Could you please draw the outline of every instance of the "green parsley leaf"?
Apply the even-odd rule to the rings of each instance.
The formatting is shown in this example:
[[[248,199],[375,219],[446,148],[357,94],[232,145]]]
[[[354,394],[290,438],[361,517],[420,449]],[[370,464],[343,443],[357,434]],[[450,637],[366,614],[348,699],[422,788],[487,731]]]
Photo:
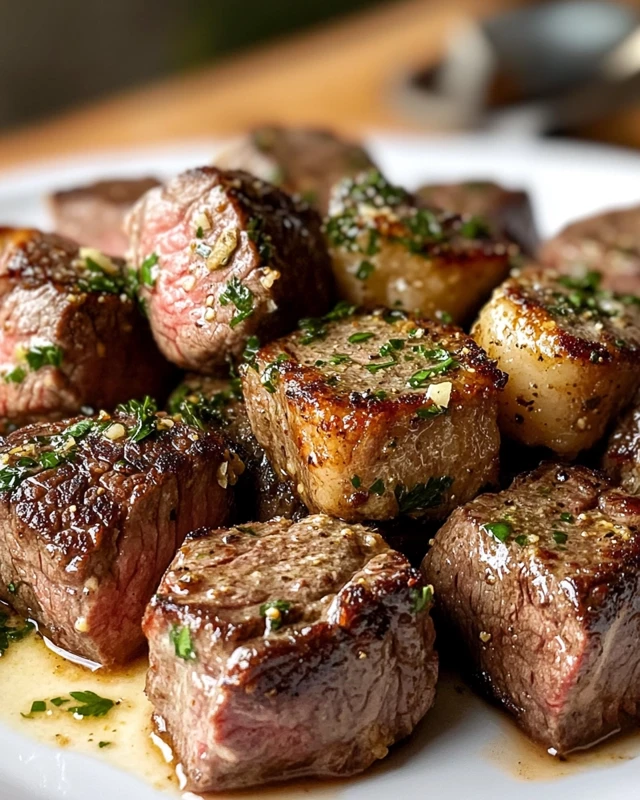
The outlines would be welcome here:
[[[433,404],[419,408],[416,412],[417,416],[421,419],[430,419],[447,413],[447,408],[440,406],[435,403],[431,403]]]
[[[102,749],[112,744],[112,742],[108,741],[101,741],[98,743],[98,747],[101,749]]]
[[[287,614],[291,607],[291,603],[283,600],[273,600],[262,604],[259,610],[260,616],[266,619],[267,623],[267,632],[274,630],[278,630],[282,625],[284,620],[283,617]]]
[[[484,523],[481,528],[495,537],[499,541],[503,543],[506,541],[512,531],[512,527],[510,522],[506,520],[501,520],[496,522]]]
[[[357,332],[348,337],[347,341],[351,344],[355,344],[360,343],[367,341],[373,337],[375,333],[363,331],[361,332]]]
[[[10,371],[6,373],[3,378],[5,383],[14,383],[19,384],[23,382],[26,377],[27,373],[25,369],[20,366],[16,366]]]
[[[70,702],[68,698],[59,697],[55,697],[50,700],[50,701],[54,706],[59,707]]]
[[[184,660],[196,660],[196,655],[192,642],[190,629],[185,626],[181,626],[173,625],[169,633],[170,641],[174,646],[176,656]]]
[[[398,364],[395,359],[390,361],[374,364],[368,364],[364,365],[365,369],[372,374],[374,374],[384,369],[392,367]]]
[[[261,383],[268,392],[273,394],[276,390],[276,383],[279,377],[279,365],[290,359],[285,353],[281,353],[274,361],[266,365],[261,376]]]
[[[81,717],[101,717],[106,715],[114,705],[114,701],[107,698],[103,698],[92,691],[89,690],[85,691],[73,691],[68,694],[80,704],[76,706],[71,706],[66,709],[68,712]]]
[[[564,545],[567,541],[569,535],[560,531],[553,531],[552,534],[554,540],[556,544],[560,545]]]
[[[351,482],[352,484],[355,489],[359,489],[361,486],[361,479],[358,475],[354,475],[353,477],[352,475]]]
[[[30,713],[40,713],[46,711],[46,701],[33,701],[31,706]]]
[[[236,525],[235,528],[241,533],[253,536],[257,536],[257,532],[252,528],[253,527]]]
[[[375,270],[375,266],[371,262],[367,260],[363,260],[360,264],[355,274],[358,279],[362,281],[367,280]]]
[[[159,258],[155,252],[148,256],[142,263],[140,267],[139,274],[140,283],[145,286],[152,287],[155,285],[156,279],[156,270],[153,268],[158,264]]]
[[[48,365],[59,367],[62,363],[63,357],[63,352],[58,346],[51,344],[35,345],[31,350],[26,353],[25,358],[31,370],[36,371],[42,367]]]
[[[460,228],[460,235],[468,239],[478,239],[487,238],[492,233],[489,224],[484,220],[476,216],[474,216],[463,222]]]
[[[242,360],[254,369],[257,369],[256,362],[256,355],[260,347],[260,342],[258,336],[252,335],[247,340],[245,348],[242,355]]]
[[[252,291],[247,287],[234,275],[226,286],[225,291],[221,294],[219,298],[221,305],[226,306],[230,304],[234,305],[236,310],[229,324],[233,329],[253,314],[254,308],[254,296]]]
[[[423,610],[429,605],[431,604],[433,597],[433,585],[422,586],[420,589],[412,589],[410,595],[412,604],[411,608],[413,612],[417,614]]]
[[[405,514],[422,511],[440,504],[446,491],[453,483],[454,479],[448,476],[430,477],[426,483],[418,483],[409,490],[403,484],[397,484],[394,490],[400,513]]]
[[[128,438],[134,442],[139,442],[153,433],[156,429],[157,417],[156,419],[157,406],[156,401],[146,395],[142,401],[134,399],[118,406],[116,410],[122,413],[133,416],[135,420],[133,427],[128,430]]]
[[[567,512],[562,512],[560,515],[560,520],[563,522],[569,523],[573,523],[574,521],[574,517],[571,513]]]
[[[204,231],[202,226],[200,225],[199,225],[196,230],[196,238],[202,239],[204,235]]]
[[[385,492],[385,487],[384,483],[382,479],[379,478],[370,486],[369,491],[370,494],[374,494],[378,496],[382,496]]]

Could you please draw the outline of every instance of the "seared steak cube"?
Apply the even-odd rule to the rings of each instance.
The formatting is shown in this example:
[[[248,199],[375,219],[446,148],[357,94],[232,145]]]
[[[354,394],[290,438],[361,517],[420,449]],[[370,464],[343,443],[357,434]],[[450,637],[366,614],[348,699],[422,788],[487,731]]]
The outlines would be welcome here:
[[[632,720],[638,720],[640,704],[640,502],[609,491],[606,478],[586,468],[546,465],[516,480],[511,488],[499,494],[486,494],[454,512],[437,535],[422,567],[425,577],[433,586],[444,626],[457,631],[476,673],[491,694],[512,714],[531,737],[559,754],[592,745]]]
[[[96,250],[83,248],[66,239],[36,230],[0,229],[0,419],[19,425],[40,419],[56,419],[78,413],[83,407],[113,408],[117,403],[149,393],[161,395],[172,370],[155,346],[147,324],[139,310],[129,284],[129,276],[122,262],[108,258]]]
[[[111,179],[56,192],[49,196],[49,208],[52,215],[56,232],[64,236],[113,256],[124,256],[128,246],[128,238],[123,229],[124,218],[134,204],[146,191],[159,184],[155,178],[141,178],[139,179]]]
[[[489,222],[494,233],[516,243],[525,254],[532,256],[536,254],[538,246],[538,239],[532,206],[528,193],[522,190],[511,190],[492,181],[474,180],[457,183],[433,184],[422,185],[416,192],[417,200],[424,205],[440,208],[460,214],[484,219]]]
[[[127,223],[131,241],[130,256],[135,266],[142,269],[142,294],[156,340],[166,356],[182,367],[202,372],[215,372],[230,357],[240,357],[250,335],[275,336],[288,332],[302,315],[325,313],[333,295],[333,278],[317,212],[274,187],[243,172],[224,172],[211,166],[186,172],[145,195],[131,212]]]
[[[500,397],[500,430],[517,441],[532,446],[546,446],[560,455],[571,456],[592,446],[602,437],[613,418],[631,398],[640,383],[640,305],[601,289],[597,272],[581,278],[558,274],[554,271],[529,268],[502,283],[482,311],[472,331],[472,336],[509,376],[508,384]]]
[[[632,404],[616,424],[608,441],[603,460],[603,467],[608,476],[627,493],[640,496],[640,395],[636,395]]]
[[[306,508],[298,498],[288,476],[276,474],[264,450],[255,438],[250,425],[239,379],[220,379],[192,374],[187,376],[182,384],[174,391],[169,399],[168,409],[171,414],[180,416],[183,420],[200,428],[214,430],[220,433],[239,456],[246,467],[235,490],[235,521],[255,520],[266,521],[278,516],[296,519],[306,515]]]
[[[354,175],[374,165],[366,150],[361,146],[338,137],[329,131],[300,128],[286,128],[278,126],[261,126],[228,145],[215,159],[215,164],[222,169],[241,169],[282,188],[286,192],[299,195],[324,214],[327,210],[330,191],[334,183],[346,176]]]
[[[497,396],[505,377],[468,336],[455,327],[424,320],[414,321],[399,311],[354,316],[352,307],[339,305],[327,318],[304,320],[302,330],[260,348],[253,365],[245,365],[242,378],[246,405],[252,429],[278,472],[289,474],[307,508],[353,521],[390,519],[402,513],[440,518],[469,498],[497,477],[499,438],[497,423]]]
[[[591,216],[580,220],[569,225],[542,246],[541,257],[543,262],[560,271],[580,277],[591,271],[602,272],[604,288],[622,293],[640,294],[640,205]]]
[[[340,295],[348,301],[370,308],[378,306],[398,307],[432,317],[440,312],[459,322],[467,320],[509,271],[511,256],[519,251],[515,245],[493,238],[488,224],[478,218],[461,216],[444,211],[420,207],[406,191],[389,184],[376,170],[342,181],[334,190],[325,229]]]
[[[148,398],[109,415],[30,425],[8,436],[1,447],[0,492],[0,596],[23,615],[34,619],[57,646],[107,666],[124,662],[140,650],[144,642],[141,625],[144,608],[188,531],[204,524],[225,524],[231,499],[224,487],[232,483],[238,462],[219,437],[156,414]]]
[[[158,727],[167,731],[187,777],[187,786],[194,791],[223,790],[290,778],[345,776],[359,772],[386,755],[388,746],[409,734],[433,703],[437,673],[433,625],[430,617],[431,591],[402,555],[388,548],[379,534],[318,514],[296,523],[284,520],[214,531],[204,530],[193,533],[178,553],[147,610],[143,624],[151,652],[146,692],[154,707]]]

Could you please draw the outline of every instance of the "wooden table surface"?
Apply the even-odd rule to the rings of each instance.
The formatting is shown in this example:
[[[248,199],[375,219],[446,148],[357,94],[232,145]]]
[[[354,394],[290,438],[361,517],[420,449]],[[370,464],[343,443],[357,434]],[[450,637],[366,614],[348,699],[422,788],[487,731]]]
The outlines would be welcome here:
[[[409,0],[373,9],[210,66],[119,95],[64,113],[52,119],[0,135],[0,167],[18,165],[22,162],[103,149],[115,149],[189,138],[225,135],[264,121],[320,125],[357,135],[374,129],[425,130],[399,107],[395,91],[403,76],[414,68],[434,63],[442,52],[448,34],[470,14],[481,15],[516,4],[516,0]],[[633,110],[591,132],[597,137],[640,147],[640,111]]]

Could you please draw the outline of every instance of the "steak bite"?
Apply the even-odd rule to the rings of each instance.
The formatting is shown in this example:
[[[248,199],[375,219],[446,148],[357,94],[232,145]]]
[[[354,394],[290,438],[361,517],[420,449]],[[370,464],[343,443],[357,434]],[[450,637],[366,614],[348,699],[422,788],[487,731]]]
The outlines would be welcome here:
[[[457,183],[435,184],[426,184],[417,189],[416,194],[418,201],[428,207],[436,207],[460,214],[485,219],[490,225],[494,234],[499,237],[515,242],[523,252],[530,256],[536,255],[538,247],[538,239],[532,206],[528,193],[522,190],[511,190],[492,181],[477,180]]]
[[[442,311],[456,322],[466,321],[486,298],[492,289],[507,276],[510,266],[510,258],[519,251],[515,245],[493,238],[487,223],[475,217],[466,217],[444,211],[419,207],[414,198],[402,189],[389,184],[376,170],[343,181],[335,188],[324,225],[340,296],[351,302],[369,308],[380,306],[399,307],[431,317]]]
[[[225,172],[209,166],[186,172],[142,197],[126,221],[131,241],[130,257],[137,269],[151,263],[142,282],[141,293],[148,310],[154,336],[165,355],[181,367],[209,373],[223,366],[229,357],[240,357],[251,334],[267,338],[280,335],[294,327],[300,316],[322,314],[328,309],[333,295],[333,277],[317,214],[306,203],[295,201],[280,190],[243,172]]]
[[[325,215],[327,209],[331,188],[339,180],[375,166],[366,150],[360,145],[340,138],[331,132],[323,130],[274,126],[262,126],[229,144],[215,159],[215,164],[222,169],[241,169],[281,188],[288,193],[299,195]]]
[[[255,438],[250,425],[239,379],[220,379],[192,374],[186,376],[184,381],[169,398],[168,409],[171,414],[178,415],[186,422],[202,429],[214,430],[222,435],[230,446],[239,456],[245,467],[235,490],[235,522],[250,520],[267,521],[277,516],[298,519],[307,514],[306,508],[298,498],[289,476],[276,474],[264,450]]]
[[[640,495],[640,395],[638,393],[633,402],[617,423],[609,438],[603,459],[603,467],[608,476],[627,493],[634,495]]]
[[[37,231],[0,228],[0,420],[18,425],[40,419],[57,419],[77,413],[86,408],[112,408],[118,403],[150,392],[162,396],[172,370],[156,349],[147,324],[139,311],[130,286],[130,277],[123,263],[58,236]]]
[[[602,272],[604,288],[623,293],[640,294],[640,205],[634,207],[611,211],[581,219],[567,226],[557,235],[543,244],[541,251],[541,261],[555,269],[580,277],[591,271]]]
[[[253,365],[243,367],[244,396],[252,429],[277,471],[288,474],[308,509],[353,521],[390,519],[403,513],[440,518],[497,478],[499,439],[497,424],[497,395],[506,378],[475,343],[459,329],[431,321],[409,319],[400,311],[354,316],[352,307],[340,305],[324,319],[304,320],[302,330],[260,348]]]
[[[0,493],[0,597],[25,616],[34,619],[55,644],[71,652],[107,666],[124,663],[143,647],[141,624],[144,608],[187,532],[204,524],[222,525],[227,521],[231,498],[223,486],[233,483],[238,461],[219,437],[155,413],[155,405],[147,397],[143,403],[134,401],[110,415],[30,425],[7,436],[1,448]]]
[[[224,790],[292,778],[346,776],[359,772],[386,755],[390,745],[409,735],[433,703],[437,671],[433,624],[430,617],[431,591],[402,555],[388,548],[381,537],[361,525],[350,526],[321,514],[294,523],[281,519],[218,531],[202,530],[190,535],[174,560],[146,611],[144,626],[151,656],[146,688],[159,729],[168,732],[187,777],[187,788],[195,791]]]
[[[134,204],[145,192],[159,184],[155,178],[141,178],[139,179],[110,179],[53,193],[48,198],[49,209],[52,216],[56,232],[90,247],[95,248],[112,256],[124,256],[128,246],[128,238],[123,229],[124,218]]]
[[[608,490],[610,485],[601,474],[580,466],[570,467],[548,464],[516,480],[509,489],[499,494],[485,494],[454,512],[437,535],[423,563],[424,578],[433,584],[443,624],[458,633],[475,671],[490,693],[510,712],[529,735],[557,754],[592,745],[637,717],[640,706],[640,502]]]
[[[529,268],[510,278],[498,288],[482,311],[472,331],[472,336],[510,377],[500,400],[500,430],[517,441],[530,446],[544,446],[561,455],[572,457],[595,444],[604,434],[610,422],[633,395],[640,382],[640,306],[626,298],[601,290],[598,273],[592,273],[584,278],[561,275],[553,271]]]

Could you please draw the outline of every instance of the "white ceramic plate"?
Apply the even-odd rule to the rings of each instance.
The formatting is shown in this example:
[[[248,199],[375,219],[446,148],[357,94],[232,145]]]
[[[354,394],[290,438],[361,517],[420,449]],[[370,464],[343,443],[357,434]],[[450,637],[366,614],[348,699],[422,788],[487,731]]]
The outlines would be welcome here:
[[[451,680],[444,680],[436,705],[409,741],[395,750],[387,760],[356,780],[326,784],[309,782],[300,792],[310,800],[385,800],[389,798],[455,800],[511,800],[565,800],[573,797],[583,800],[631,800],[640,796],[640,739],[614,742],[595,755],[562,766],[529,747],[507,719],[467,691],[459,695]],[[640,157],[627,152],[567,142],[559,143],[516,141],[500,138],[469,137],[446,140],[378,135],[370,138],[372,153],[390,179],[412,187],[426,180],[477,178],[495,178],[513,187],[524,186],[531,190],[542,234],[549,235],[574,217],[609,207],[621,206],[640,201]],[[92,758],[42,746],[0,725],[0,800],[160,800],[168,798],[131,776]],[[45,192],[106,176],[171,175],[182,169],[209,161],[215,149],[214,142],[196,142],[172,148],[106,155],[38,165],[0,175],[0,223],[47,227],[49,223],[42,197]],[[267,791],[270,798],[288,795],[287,789]],[[12,687],[0,684],[0,700]],[[260,790],[249,795],[260,798]]]

